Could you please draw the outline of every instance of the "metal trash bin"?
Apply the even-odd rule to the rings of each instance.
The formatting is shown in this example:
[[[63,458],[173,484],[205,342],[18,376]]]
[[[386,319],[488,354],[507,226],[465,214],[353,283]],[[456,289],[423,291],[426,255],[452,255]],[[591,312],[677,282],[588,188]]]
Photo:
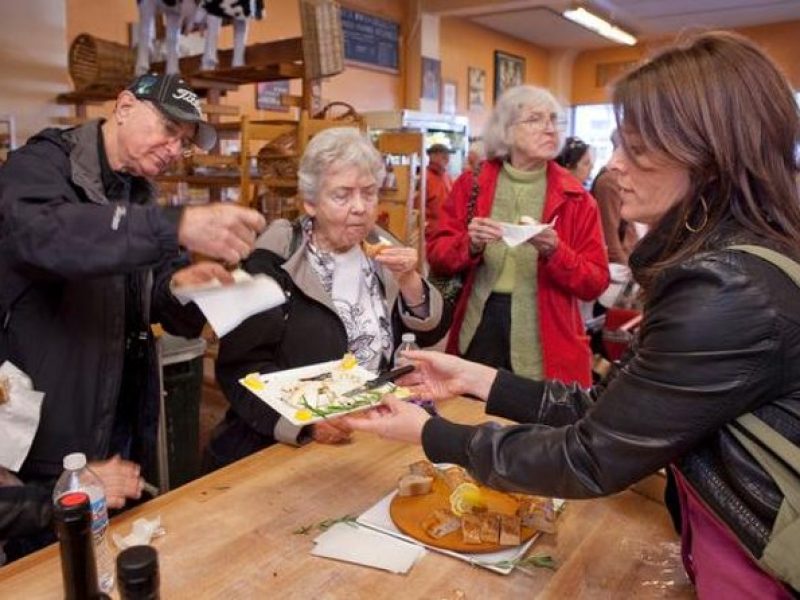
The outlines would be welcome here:
[[[203,358],[207,344],[202,338],[188,339],[165,333],[159,341],[163,390],[158,454],[159,474],[159,486],[162,493],[191,481],[199,476],[201,463],[199,443],[200,409],[203,378]]]

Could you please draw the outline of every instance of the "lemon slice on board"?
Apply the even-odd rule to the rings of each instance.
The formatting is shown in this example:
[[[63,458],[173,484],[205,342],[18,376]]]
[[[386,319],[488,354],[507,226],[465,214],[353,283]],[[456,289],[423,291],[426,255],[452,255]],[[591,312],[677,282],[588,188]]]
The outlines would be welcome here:
[[[466,514],[472,513],[474,509],[486,508],[486,502],[481,491],[478,486],[472,483],[466,482],[457,486],[450,495],[450,503],[452,512],[458,516],[462,516]]]

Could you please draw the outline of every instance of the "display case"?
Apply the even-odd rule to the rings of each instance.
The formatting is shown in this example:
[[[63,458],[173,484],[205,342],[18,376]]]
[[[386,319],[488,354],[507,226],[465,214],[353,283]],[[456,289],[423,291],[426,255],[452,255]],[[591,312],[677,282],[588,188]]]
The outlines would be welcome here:
[[[453,178],[457,177],[462,171],[466,163],[469,141],[469,122],[467,117],[460,115],[451,115],[428,113],[405,109],[389,111],[373,111],[363,113],[367,127],[374,139],[383,131],[405,131],[410,130],[422,132],[424,137],[424,147],[427,148],[436,143],[443,143],[453,151],[448,169]]]

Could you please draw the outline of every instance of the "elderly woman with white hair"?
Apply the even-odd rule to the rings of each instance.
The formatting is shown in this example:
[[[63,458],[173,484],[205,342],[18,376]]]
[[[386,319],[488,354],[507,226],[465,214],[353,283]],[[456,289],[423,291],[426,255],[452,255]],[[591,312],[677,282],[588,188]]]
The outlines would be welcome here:
[[[215,374],[232,408],[214,431],[206,456],[206,469],[218,468],[277,441],[296,444],[312,439],[326,444],[348,441],[351,431],[333,418],[303,429],[294,426],[237,382],[251,372],[273,372],[341,358],[347,352],[353,353],[361,366],[374,371],[387,367],[403,332],[414,332],[422,346],[434,344],[443,337],[451,321],[438,291],[427,283],[418,272],[418,253],[412,248],[393,246],[382,249],[377,256],[368,257],[361,245],[373,231],[377,214],[379,188],[385,174],[382,157],[358,129],[343,127],[322,131],[310,141],[299,166],[299,189],[307,215],[294,223],[276,219],[256,242],[256,249],[242,266],[250,273],[265,273],[280,283],[288,300],[282,306],[254,315],[221,339]]]
[[[440,275],[463,274],[464,286],[455,307],[453,325],[446,350],[475,361],[534,378],[554,378],[588,387],[591,383],[591,353],[577,302],[595,300],[609,283],[608,263],[596,202],[573,177],[553,160],[558,153],[564,122],[559,104],[547,90],[531,86],[517,86],[506,91],[498,100],[483,136],[487,158],[477,171],[462,173],[441,209],[438,227],[427,243],[427,254],[432,270]],[[503,242],[503,223],[517,224],[525,216],[554,226],[512,248]]]

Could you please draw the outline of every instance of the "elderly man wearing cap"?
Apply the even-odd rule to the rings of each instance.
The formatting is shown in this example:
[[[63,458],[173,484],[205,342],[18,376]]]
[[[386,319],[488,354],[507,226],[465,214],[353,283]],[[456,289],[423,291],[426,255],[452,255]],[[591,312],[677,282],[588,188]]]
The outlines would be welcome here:
[[[155,203],[155,188],[149,181],[195,145],[208,150],[217,142],[214,128],[203,121],[196,94],[178,77],[145,75],[119,94],[111,117],[66,130],[45,129],[12,154],[0,172],[0,364],[8,360],[29,376],[35,389],[45,393],[38,428],[17,476],[38,494],[26,493],[20,508],[34,513],[41,524],[48,519],[49,495],[65,454],[83,451],[105,485],[108,504],[112,509],[141,494],[140,466],[151,464],[159,414],[157,364],[149,323],[159,321],[169,332],[197,336],[205,322],[195,305],[183,306],[172,296],[170,287],[214,279],[232,280],[223,266],[209,261],[190,265],[183,248],[234,264],[249,254],[265,222],[257,212],[235,206],[161,207]],[[10,541],[6,549],[11,558],[35,547],[30,538]]]
[[[428,162],[426,173],[426,222],[425,231],[426,241],[437,227],[438,215],[441,206],[448,196],[452,188],[452,180],[447,170],[449,164],[451,151],[445,144],[436,143],[427,148]]]

